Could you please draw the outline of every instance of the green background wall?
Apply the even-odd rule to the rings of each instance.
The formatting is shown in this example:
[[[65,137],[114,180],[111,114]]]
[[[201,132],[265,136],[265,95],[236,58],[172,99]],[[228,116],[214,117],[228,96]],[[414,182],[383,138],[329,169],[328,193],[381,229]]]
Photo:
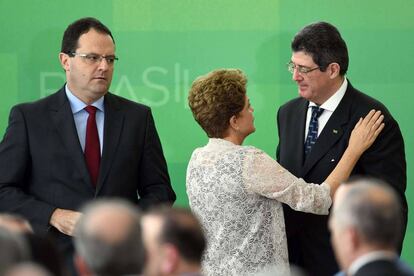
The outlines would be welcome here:
[[[104,22],[113,32],[117,45],[117,54],[120,59],[117,64],[111,89],[114,93],[151,106],[162,142],[174,188],[178,196],[177,204],[186,206],[188,202],[185,191],[185,172],[187,163],[194,148],[206,144],[207,138],[193,119],[186,102],[188,88],[195,77],[217,68],[231,67],[244,69],[249,78],[248,91],[255,113],[257,131],[244,142],[263,149],[273,157],[278,140],[275,123],[276,110],[283,103],[297,96],[296,87],[285,67],[290,58],[290,40],[299,29],[309,23],[322,20],[329,21],[338,27],[349,47],[350,65],[348,76],[354,86],[383,102],[399,122],[405,140],[408,169],[407,195],[409,206],[413,208],[414,196],[413,153],[414,83],[413,79],[414,59],[414,21],[413,16],[414,0],[375,1],[345,0],[340,1],[306,0],[111,0],[87,1],[83,0],[61,1],[36,0],[32,1],[0,0],[0,119],[0,135],[5,131],[10,107],[17,103],[35,100],[52,93],[63,85],[64,75],[58,61],[61,37],[67,25],[80,17],[93,16]],[[414,231],[413,212],[410,212],[408,229],[402,257],[414,267]]]

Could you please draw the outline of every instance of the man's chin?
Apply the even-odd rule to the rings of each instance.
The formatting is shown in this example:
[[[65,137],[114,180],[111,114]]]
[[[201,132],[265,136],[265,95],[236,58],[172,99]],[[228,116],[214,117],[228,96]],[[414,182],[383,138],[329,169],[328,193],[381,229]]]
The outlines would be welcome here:
[[[306,89],[300,89],[299,87],[298,92],[299,96],[305,99],[309,100],[310,98],[310,94],[308,90]]]

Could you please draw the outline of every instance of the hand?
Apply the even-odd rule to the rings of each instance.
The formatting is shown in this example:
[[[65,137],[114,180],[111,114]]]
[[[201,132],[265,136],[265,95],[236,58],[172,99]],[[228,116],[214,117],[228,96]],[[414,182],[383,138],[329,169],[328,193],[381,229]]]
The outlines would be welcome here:
[[[381,131],[383,130],[384,126],[382,122],[384,118],[380,111],[371,110],[365,117],[364,119],[360,118],[353,130],[350,138],[348,148],[353,152],[360,155],[371,146],[378,136]]]
[[[64,209],[60,209],[58,208],[53,212],[50,220],[50,224],[64,234],[71,236],[75,235],[74,234],[74,230],[77,223],[82,214],[82,213],[70,210]]]

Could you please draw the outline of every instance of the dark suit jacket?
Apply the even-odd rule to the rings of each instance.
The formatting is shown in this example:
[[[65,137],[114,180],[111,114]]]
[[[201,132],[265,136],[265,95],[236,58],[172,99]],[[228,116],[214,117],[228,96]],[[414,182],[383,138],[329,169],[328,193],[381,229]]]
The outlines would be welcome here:
[[[358,270],[356,272],[353,276],[413,276],[414,272],[410,269],[403,263],[397,261],[387,260],[377,260],[371,262],[364,265]]]
[[[304,139],[306,114],[309,102],[302,98],[295,99],[285,104],[279,109],[277,117],[279,140],[277,151],[277,159],[281,165],[297,176],[311,183],[322,183],[336,166],[347,146],[351,131],[360,117],[364,117],[371,109],[381,110],[385,117],[385,128],[371,147],[363,154],[353,170],[352,175],[367,175],[384,180],[391,185],[400,196],[403,207],[404,224],[402,236],[405,232],[407,217],[407,204],[405,196],[406,182],[406,166],[403,139],[398,125],[384,105],[372,98],[358,91],[348,82],[348,88],[343,98],[324,128],[308,156],[304,157]],[[290,261],[304,268],[312,275],[333,275],[338,269],[330,243],[330,237],[327,225],[328,216],[321,216],[297,212],[284,205],[285,219]]]
[[[50,216],[56,208],[79,210],[84,203],[98,197],[117,197],[125,199],[143,208],[159,202],[174,203],[175,195],[172,189],[163,152],[151,113],[150,108],[109,93],[104,98],[105,113],[103,146],[99,177],[96,190],[92,185],[76,129],[71,109],[64,88],[56,93],[36,102],[17,105],[12,108],[6,133],[0,145],[0,212],[8,212],[21,214],[30,221],[36,233],[53,235],[58,241],[61,248],[68,252],[72,250],[70,238],[60,233],[49,225]]]

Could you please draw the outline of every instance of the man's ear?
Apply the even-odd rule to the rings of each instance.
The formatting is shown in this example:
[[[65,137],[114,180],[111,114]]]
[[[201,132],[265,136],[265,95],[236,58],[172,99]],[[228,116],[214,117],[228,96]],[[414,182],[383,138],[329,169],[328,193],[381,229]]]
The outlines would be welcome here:
[[[361,239],[357,231],[354,227],[350,227],[347,231],[347,236],[348,234],[349,240],[348,238],[351,248],[352,252],[353,252],[359,248],[361,244]]]
[[[166,244],[164,245],[163,246],[163,251],[164,259],[161,265],[162,265],[161,269],[164,274],[171,274],[175,272],[176,271],[179,264],[180,258],[178,250],[171,244]]]
[[[70,71],[69,60],[70,59],[69,55],[68,55],[64,53],[59,53],[59,58],[62,68],[66,71]]]
[[[332,79],[336,78],[339,74],[340,76],[340,65],[337,63],[331,63],[328,68],[327,70],[328,70],[330,78]]]
[[[91,276],[93,275],[89,269],[86,263],[83,258],[76,254],[75,254],[74,258],[74,262],[76,269],[80,276]]]

